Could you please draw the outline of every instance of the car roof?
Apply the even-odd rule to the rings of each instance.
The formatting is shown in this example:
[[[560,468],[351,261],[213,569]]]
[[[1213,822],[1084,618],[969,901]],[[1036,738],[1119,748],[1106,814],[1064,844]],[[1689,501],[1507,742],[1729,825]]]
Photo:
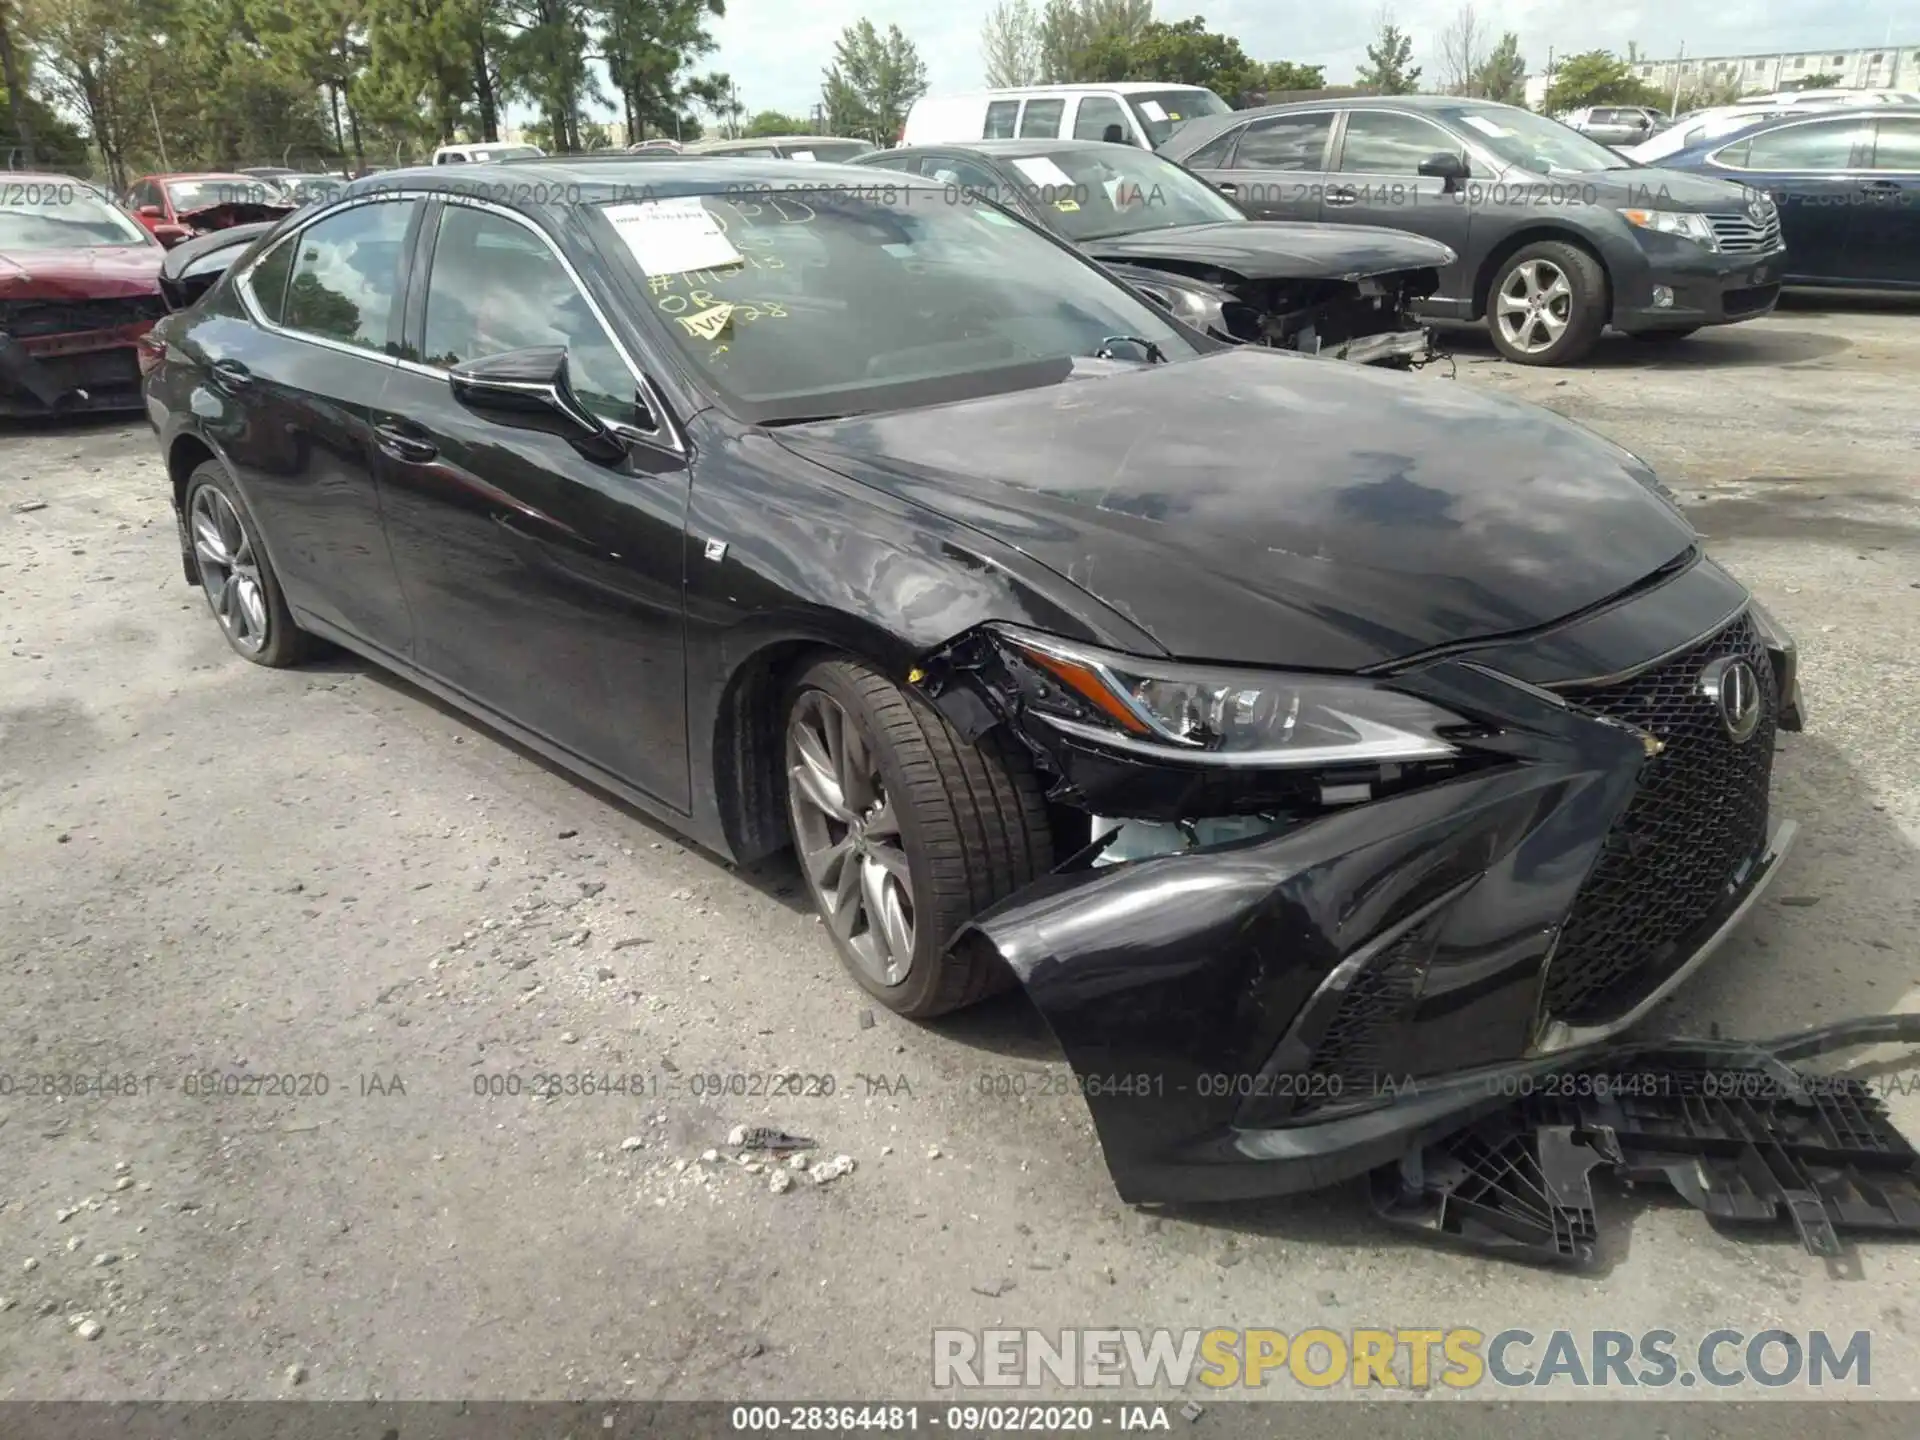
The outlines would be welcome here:
[[[936,103],[942,101],[1053,93],[1065,94],[1092,91],[1108,91],[1122,94],[1157,93],[1172,91],[1201,92],[1208,87],[1180,82],[1114,81],[1089,81],[1052,83],[983,89],[944,95],[927,95],[919,103]]]
[[[747,184],[800,188],[831,182],[836,176],[850,186],[870,185],[864,169],[846,163],[797,161],[754,156],[709,158],[697,155],[670,155],[654,158],[622,154],[586,157],[541,157],[500,163],[482,162],[451,172],[445,167],[425,165],[384,172],[348,183],[340,199],[347,200],[400,188],[470,194],[490,177],[498,181],[503,196],[541,192],[542,187],[556,188],[584,204],[620,199],[643,200],[657,195],[718,193]]]
[[[1523,111],[1522,107],[1457,95],[1334,95],[1323,99],[1292,101],[1198,117],[1183,123],[1161,147],[1161,151],[1170,152],[1177,147],[1188,150],[1225,131],[1251,120],[1293,113],[1315,112],[1333,109],[1364,110],[1380,109],[1436,111],[1466,106],[1482,109]]]
[[[1087,139],[1014,138],[1008,139],[945,141],[930,141],[889,150],[871,152],[851,162],[869,166],[884,163],[884,157],[909,152],[940,151],[968,152],[995,159],[1015,159],[1048,156],[1062,153],[1123,150],[1141,154],[1137,147]]]
[[[143,178],[164,183],[193,180],[239,180],[251,183],[259,178],[237,171],[206,171],[202,172],[176,172],[151,175]]]

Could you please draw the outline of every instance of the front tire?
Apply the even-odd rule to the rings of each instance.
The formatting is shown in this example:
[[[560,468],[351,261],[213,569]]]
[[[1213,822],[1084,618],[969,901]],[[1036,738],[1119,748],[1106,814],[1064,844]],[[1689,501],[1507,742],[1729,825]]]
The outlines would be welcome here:
[[[949,940],[965,922],[1052,868],[1052,839],[1041,789],[1030,765],[989,737],[969,746],[938,713],[863,663],[833,658],[808,667],[789,693],[785,739],[789,813],[796,853],[822,920],[848,970],[864,989],[896,1014],[923,1019],[965,1006],[1005,986],[1007,972],[982,946],[949,952]]]
[[[1604,329],[1608,307],[1607,274],[1594,256],[1572,244],[1543,240],[1523,247],[1503,263],[1493,278],[1489,294],[1487,320],[1494,344],[1508,360],[1527,365],[1552,366],[1574,363],[1591,352]]]
[[[184,505],[199,581],[214,617],[231,648],[245,660],[271,668],[295,666],[312,653],[315,639],[295,625],[268,557],[232,479],[218,461],[206,461],[189,476]]]

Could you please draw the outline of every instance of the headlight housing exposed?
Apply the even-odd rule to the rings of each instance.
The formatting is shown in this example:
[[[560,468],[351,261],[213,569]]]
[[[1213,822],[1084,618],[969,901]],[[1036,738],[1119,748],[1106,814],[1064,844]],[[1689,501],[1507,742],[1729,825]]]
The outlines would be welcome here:
[[[1690,212],[1679,212],[1634,208],[1626,208],[1617,212],[1635,227],[1678,236],[1695,241],[1711,250],[1719,250],[1718,242],[1707,216]]]
[[[1101,650],[1010,627],[995,627],[995,634],[1038,680],[1026,696],[1030,713],[1065,734],[1124,751],[1190,764],[1295,769],[1444,760],[1460,754],[1452,734],[1473,728],[1466,719],[1435,705],[1369,680],[1164,663]]]

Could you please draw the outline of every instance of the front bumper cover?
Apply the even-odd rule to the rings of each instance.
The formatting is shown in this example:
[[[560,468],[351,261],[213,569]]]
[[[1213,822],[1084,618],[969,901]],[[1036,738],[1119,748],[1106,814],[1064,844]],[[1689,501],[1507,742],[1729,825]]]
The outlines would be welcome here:
[[[130,328],[103,336],[95,344],[92,337],[74,337],[54,353],[29,348],[28,344],[0,330],[0,416],[27,417],[135,409],[141,406],[140,377]]]

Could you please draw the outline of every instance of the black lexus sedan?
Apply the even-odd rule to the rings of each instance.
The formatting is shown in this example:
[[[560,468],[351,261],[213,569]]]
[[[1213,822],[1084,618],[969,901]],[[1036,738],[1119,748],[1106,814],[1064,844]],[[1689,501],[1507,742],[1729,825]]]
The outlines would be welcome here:
[[[1095,141],[1018,139],[871,151],[851,163],[914,174],[942,185],[957,199],[987,199],[1075,244],[1163,307],[1221,339],[1266,344],[1332,358],[1404,368],[1431,355],[1430,331],[1411,311],[1438,288],[1440,271],[1456,262],[1452,250],[1434,240],[1387,229],[1255,221],[1195,175],[1152,151]]]
[[[145,394],[171,481],[184,567],[237,655],[263,666],[295,665],[324,639],[371,658],[739,863],[793,847],[829,936],[858,985],[904,1016],[933,1016],[1017,981],[1052,1026],[1083,1085],[1120,1191],[1130,1200],[1267,1193],[1316,1186],[1398,1156],[1414,1134],[1510,1095],[1515,1078],[1563,1069],[1636,1020],[1699,964],[1775,874],[1793,828],[1768,814],[1775,733],[1800,725],[1793,646],[1631,454],[1550,413],[1461,386],[1209,340],[1039,230],[851,166],[688,160],[402,171],[364,180],[263,235],[191,306],[164,319]]]
[[[1642,166],[1559,122],[1514,106],[1450,96],[1360,96],[1290,104],[1197,119],[1174,132],[1162,151],[1218,186],[1255,217],[1400,228],[1444,242],[1459,256],[1421,309],[1437,319],[1486,320],[1494,345],[1510,360],[1531,365],[1567,365],[1587,356],[1608,326],[1646,342],[1675,341],[1705,326],[1752,320],[1773,310],[1786,264],[1777,214],[1770,202],[1724,180]]]

